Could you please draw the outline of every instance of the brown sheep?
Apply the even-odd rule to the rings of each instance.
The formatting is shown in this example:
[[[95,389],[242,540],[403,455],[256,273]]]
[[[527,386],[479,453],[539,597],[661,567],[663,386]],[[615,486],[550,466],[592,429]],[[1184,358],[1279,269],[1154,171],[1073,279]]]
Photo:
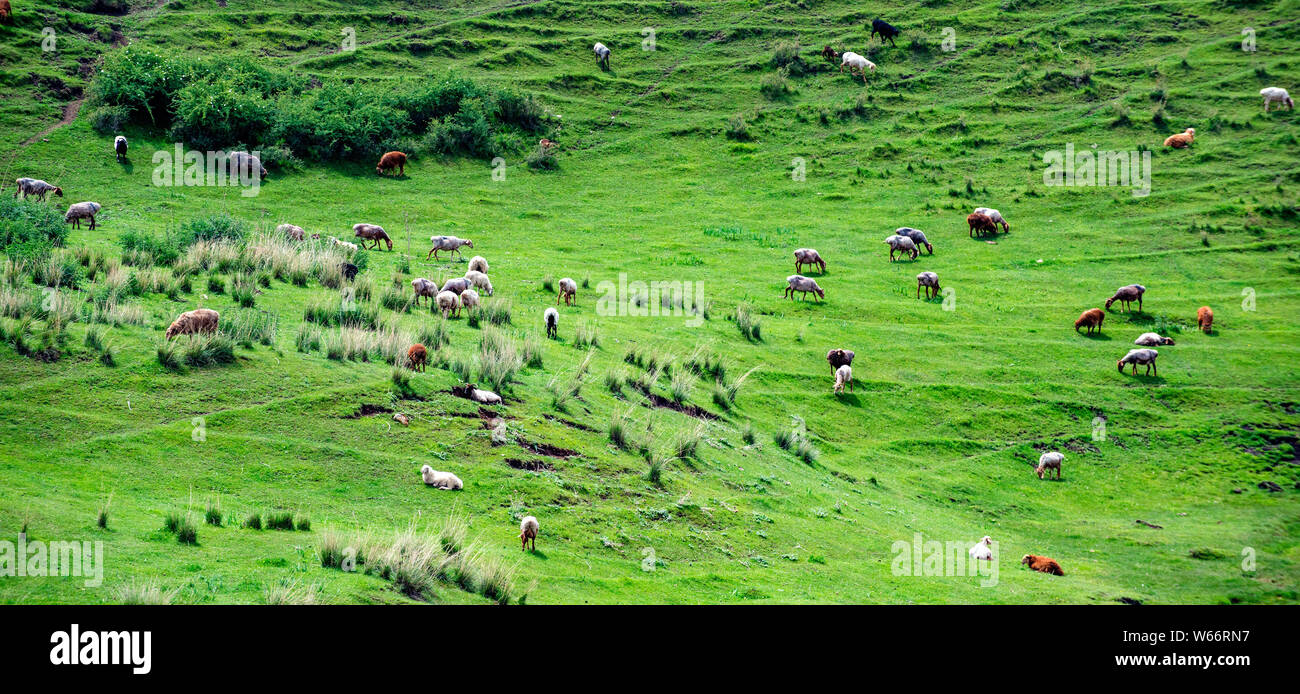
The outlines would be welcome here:
[[[1033,570],[1057,576],[1063,576],[1065,575],[1057,562],[1051,558],[1035,555],[1025,555],[1022,559],[1021,563],[1028,566]]]
[[[825,45],[821,52],[822,57],[833,65],[840,57],[838,52],[833,49],[831,45]]]
[[[851,365],[855,355],[854,351],[842,349],[833,349],[827,352],[827,360],[832,370],[833,376],[839,367],[845,365]]]
[[[996,234],[998,228],[993,219],[986,215],[977,213],[971,213],[967,218],[969,227],[968,236],[974,237],[976,231],[982,232],[988,232]]]
[[[219,315],[217,311],[210,309],[201,308],[181,314],[168,328],[165,334],[165,339],[169,340],[173,337],[180,334],[215,333],[218,327]]]
[[[10,22],[12,13],[10,2],[9,0],[0,0],[0,21]]]
[[[305,232],[302,228],[292,224],[285,223],[278,226],[276,230],[284,235],[287,239],[300,242],[306,240]]]
[[[1074,324],[1077,333],[1083,327],[1087,328],[1086,334],[1091,335],[1095,331],[1100,332],[1105,318],[1105,312],[1101,309],[1097,308],[1093,308],[1083,312]]]
[[[427,363],[427,351],[424,345],[418,343],[411,346],[408,350],[408,367],[415,371],[423,372]]]
[[[386,243],[388,251],[392,251],[393,245],[391,240],[382,227],[373,224],[363,223],[358,223],[353,226],[354,236],[363,240],[363,247],[366,241],[374,241],[373,246],[369,247],[377,249],[381,241]]]
[[[1176,134],[1169,137],[1164,141],[1164,146],[1176,148],[1186,148],[1190,146],[1194,139],[1195,128],[1187,128],[1184,133]]]
[[[551,140],[546,138],[539,139],[539,147],[543,150],[550,150],[557,146],[557,143]]]
[[[407,162],[407,155],[399,151],[392,151],[384,154],[379,161],[376,170],[377,175],[381,175],[386,171],[390,171],[395,168],[399,168],[399,175],[404,175],[404,167]]]
[[[1203,306],[1198,309],[1197,316],[1197,322],[1198,326],[1204,333],[1209,334],[1211,333],[1213,321],[1213,312],[1209,306]]]

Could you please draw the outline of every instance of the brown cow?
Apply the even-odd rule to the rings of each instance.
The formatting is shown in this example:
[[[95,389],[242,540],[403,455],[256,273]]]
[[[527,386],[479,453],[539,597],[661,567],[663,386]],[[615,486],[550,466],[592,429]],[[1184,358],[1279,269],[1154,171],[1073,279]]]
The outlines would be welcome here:
[[[407,155],[398,151],[393,151],[384,154],[379,161],[376,171],[377,175],[382,175],[386,171],[390,171],[395,168],[399,168],[399,175],[404,175],[404,167],[407,162]]]

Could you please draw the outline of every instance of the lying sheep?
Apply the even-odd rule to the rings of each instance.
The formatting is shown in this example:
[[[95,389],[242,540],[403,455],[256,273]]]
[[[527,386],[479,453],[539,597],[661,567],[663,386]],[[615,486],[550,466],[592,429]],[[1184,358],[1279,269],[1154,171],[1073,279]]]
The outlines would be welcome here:
[[[1060,480],[1061,465],[1064,459],[1064,454],[1054,451],[1050,451],[1042,454],[1035,469],[1036,474],[1040,480],[1044,478],[1045,472],[1055,470],[1055,479]]]
[[[969,550],[970,557],[974,560],[992,560],[991,541],[991,536],[984,536],[980,541]]]
[[[1022,559],[1021,563],[1028,566],[1033,570],[1058,576],[1064,576],[1062,569],[1056,561],[1050,558],[1036,555],[1025,555]]]
[[[972,211],[976,214],[981,214],[991,219],[995,225],[1000,225],[1003,229],[1005,233],[1009,233],[1009,224],[1000,213],[998,210],[992,208],[980,207]]]
[[[90,219],[89,229],[93,231],[96,227],[95,215],[103,208],[100,204],[95,202],[80,202],[70,206],[65,214],[65,222],[74,224],[74,228],[80,229],[80,220],[85,219]]]
[[[362,239],[362,245],[365,246],[365,241],[373,241],[373,246],[367,248],[377,249],[381,241],[386,242],[388,251],[392,251],[393,247],[393,243],[383,228],[377,225],[366,223],[358,223],[353,226],[354,233],[354,237]]]
[[[1187,128],[1184,133],[1176,134],[1169,137],[1164,141],[1164,146],[1181,149],[1189,147],[1193,143],[1195,130],[1194,128]]]
[[[801,300],[806,300],[807,293],[812,292],[816,300],[824,298],[824,292],[820,287],[815,280],[801,275],[792,275],[787,278],[787,287],[782,296],[792,299],[795,292],[802,292]]]
[[[1167,337],[1163,337],[1156,333],[1152,332],[1146,332],[1135,339],[1134,344],[1142,346],[1170,346],[1175,345],[1175,341]]]
[[[490,279],[485,273],[474,270],[469,270],[464,277],[469,280],[473,286],[484,291],[488,296],[492,296],[493,292],[493,288]]]
[[[895,230],[896,235],[903,236],[911,239],[917,247],[924,246],[928,254],[933,255],[933,248],[926,236],[921,230],[908,227],[901,227]]]
[[[427,261],[431,255],[436,261],[438,258],[437,253],[441,251],[449,252],[449,254],[460,254],[463,259],[460,248],[466,246],[472,248],[474,247],[472,241],[452,236],[432,236],[431,240],[433,247],[426,256]]]
[[[459,295],[453,292],[443,290],[436,296],[436,300],[439,310],[441,310],[444,318],[449,316],[458,317],[461,306]]]
[[[115,137],[114,145],[114,149],[116,156],[116,160],[120,163],[125,161],[128,149],[128,143],[126,137],[119,135]]]
[[[441,292],[450,292],[458,295],[467,289],[471,288],[473,284],[468,278],[462,277],[448,279],[441,288]]]
[[[864,83],[867,84],[867,71],[875,72],[876,65],[872,62],[864,57],[852,51],[845,51],[841,57],[841,65],[839,71],[842,72],[847,65],[851,76],[855,74],[861,75]]]
[[[969,228],[968,233],[968,237],[974,237],[977,231],[981,234],[985,232],[996,234],[998,227],[995,221],[987,215],[980,213],[971,213],[967,218]]]
[[[354,243],[343,241],[335,237],[331,236],[328,239],[332,245],[342,247],[354,251],[359,249],[358,245]]]
[[[598,42],[593,45],[593,52],[598,60],[598,65],[607,71],[610,67],[609,63],[611,54],[611,50],[602,43]]]
[[[302,228],[292,224],[285,223],[276,227],[276,232],[283,235],[287,238],[294,241],[304,241],[306,237],[305,232]]]
[[[836,369],[834,387],[833,391],[837,394],[842,394],[845,386],[848,385],[850,393],[853,393],[852,380],[852,367],[846,364],[841,366]]]
[[[1145,287],[1137,284],[1123,286],[1116,290],[1115,294],[1105,302],[1105,307],[1108,311],[1114,302],[1119,301],[1124,309],[1128,310],[1131,302],[1135,301],[1139,303],[1139,312],[1142,312],[1142,303]]]
[[[539,531],[539,524],[536,518],[530,515],[523,518],[520,525],[521,532],[519,536],[522,541],[521,551],[527,550],[530,539],[532,543],[532,551],[536,551],[535,541]]]
[[[1086,327],[1086,334],[1091,335],[1095,331],[1100,332],[1105,317],[1105,313],[1102,309],[1094,308],[1083,312],[1074,324],[1077,333],[1081,328]]]
[[[824,274],[826,270],[826,264],[815,249],[805,248],[794,250],[794,257],[796,261],[796,273],[802,273],[802,266],[806,264],[818,266],[821,273]]]
[[[378,162],[376,170],[377,175],[382,175],[386,171],[390,171],[395,168],[399,168],[399,175],[404,175],[404,167],[407,162],[407,155],[399,151],[392,151],[384,154]]]
[[[424,465],[421,469],[421,475],[425,484],[442,490],[463,490],[463,483],[457,476],[450,472],[444,472],[436,471],[428,465]]]
[[[1294,108],[1293,102],[1286,89],[1278,87],[1266,87],[1259,92],[1264,99],[1264,109],[1265,113],[1269,112],[1272,103],[1278,103],[1290,109]]]
[[[1202,330],[1205,334],[1211,333],[1213,321],[1213,311],[1207,306],[1203,306],[1198,309],[1197,316],[1197,322],[1198,328]]]
[[[917,298],[920,298],[921,288],[925,288],[927,300],[938,297],[941,291],[938,275],[933,272],[927,271],[918,274],[916,277],[917,281]]]
[[[576,298],[577,284],[573,279],[566,277],[560,279],[558,284],[559,290],[557,297],[557,306],[562,299],[566,305],[572,305],[576,303]]]
[[[890,258],[891,262],[895,260],[894,256],[895,252],[901,252],[908,255],[914,260],[920,254],[915,244],[911,238],[895,234],[885,238],[884,243],[890,246]]]
[[[413,370],[423,372],[427,363],[428,356],[426,347],[423,344],[417,343],[408,348],[407,359],[407,367]]]
[[[851,365],[855,355],[853,351],[842,349],[833,349],[827,352],[827,360],[832,370],[833,376],[840,366]]]
[[[1122,359],[1117,362],[1118,371],[1123,374],[1125,365],[1132,364],[1132,374],[1136,375],[1138,365],[1143,365],[1147,366],[1146,375],[1152,375],[1153,370],[1155,370],[1154,375],[1158,376],[1158,370],[1156,367],[1156,360],[1158,356],[1158,351],[1153,349],[1145,348],[1130,350]]]
[[[465,398],[483,404],[502,404],[502,398],[497,394],[490,391],[478,389],[476,385],[472,384],[464,384],[451,387],[451,391],[454,396]]]
[[[553,307],[547,307],[544,312],[544,322],[546,329],[547,337],[551,339],[557,338],[558,332],[558,311]]]
[[[416,278],[411,281],[415,296],[415,304],[419,306],[421,297],[427,297],[429,300],[428,305],[432,308],[433,301],[439,290],[437,284],[425,278]]]
[[[479,307],[481,302],[479,295],[474,289],[466,289],[460,293],[460,298],[463,308],[467,311],[470,309]]]
[[[165,333],[165,339],[170,341],[175,335],[188,334],[215,333],[218,327],[219,315],[217,311],[210,309],[201,308],[182,313],[167,329]]]
[[[35,195],[38,200],[44,202],[46,198],[47,193],[52,192],[58,197],[63,197],[63,192],[61,188],[48,183],[42,180],[29,178],[18,178],[16,181],[17,189],[14,196],[16,199],[21,194],[24,200],[30,195]]]
[[[467,270],[481,272],[485,274],[489,272],[489,265],[485,258],[481,256],[473,256],[468,264]]]

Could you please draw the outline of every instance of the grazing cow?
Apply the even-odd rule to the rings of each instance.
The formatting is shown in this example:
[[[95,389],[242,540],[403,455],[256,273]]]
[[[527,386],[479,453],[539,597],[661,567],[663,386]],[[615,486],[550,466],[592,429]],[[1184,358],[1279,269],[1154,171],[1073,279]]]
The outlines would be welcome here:
[[[408,350],[408,367],[413,370],[423,372],[427,363],[427,350],[423,344],[418,343],[411,346]]]
[[[886,39],[890,42],[892,46],[896,46],[894,38],[902,33],[900,30],[884,21],[878,18],[873,20],[871,27],[871,32],[869,36],[869,40],[876,35],[880,35],[882,44]]]
[[[1213,321],[1213,312],[1209,306],[1203,306],[1198,309],[1197,316],[1197,320],[1198,328],[1207,334],[1211,333]]]
[[[1022,559],[1022,564],[1029,566],[1033,570],[1057,576],[1064,576],[1062,569],[1056,561],[1050,558],[1036,555],[1025,555]]]
[[[379,161],[376,170],[377,175],[381,175],[386,171],[390,171],[395,168],[399,169],[399,175],[404,175],[404,167],[407,162],[407,155],[399,151],[392,151],[384,154]]]
[[[608,70],[610,66],[609,62],[611,53],[610,49],[606,47],[603,43],[598,42],[593,45],[593,51],[598,59],[598,65],[602,67],[602,69]]]

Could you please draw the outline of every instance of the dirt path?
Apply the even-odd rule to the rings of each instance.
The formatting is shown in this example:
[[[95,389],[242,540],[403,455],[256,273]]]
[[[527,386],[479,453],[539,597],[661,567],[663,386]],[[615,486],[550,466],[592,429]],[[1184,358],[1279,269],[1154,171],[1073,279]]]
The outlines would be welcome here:
[[[77,116],[81,107],[85,100],[84,97],[65,104],[63,111],[63,116],[61,120],[51,125],[42,131],[23,142],[20,146],[24,147],[29,146],[40,140],[59,128],[73,122]]]

